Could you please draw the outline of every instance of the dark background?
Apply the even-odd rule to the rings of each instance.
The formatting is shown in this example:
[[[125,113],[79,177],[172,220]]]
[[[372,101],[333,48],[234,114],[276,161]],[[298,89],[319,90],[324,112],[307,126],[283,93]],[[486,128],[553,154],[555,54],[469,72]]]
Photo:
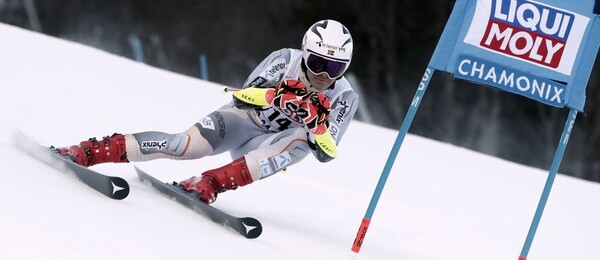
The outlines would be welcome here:
[[[354,38],[354,57],[347,76],[361,93],[362,103],[356,119],[394,129],[399,128],[453,6],[454,0],[425,1],[421,0],[373,0],[301,1],[283,0],[279,1],[143,0],[0,0],[0,22],[10,24],[92,46],[122,56],[134,59],[133,40],[138,39],[143,45],[143,63],[194,77],[201,78],[199,55],[207,57],[209,80],[232,86],[240,86],[257,64],[272,51],[285,47],[299,49],[304,32],[316,21],[327,18],[338,20],[348,27]],[[450,143],[520,163],[544,169],[549,168],[568,113],[567,109],[554,108],[520,96],[454,79],[446,73],[437,72],[433,79],[412,125],[410,133]],[[600,117],[599,69],[597,63],[589,80],[585,113],[579,115],[559,172],[596,182],[600,181]],[[365,150],[375,149],[368,144],[371,135],[365,133]]]

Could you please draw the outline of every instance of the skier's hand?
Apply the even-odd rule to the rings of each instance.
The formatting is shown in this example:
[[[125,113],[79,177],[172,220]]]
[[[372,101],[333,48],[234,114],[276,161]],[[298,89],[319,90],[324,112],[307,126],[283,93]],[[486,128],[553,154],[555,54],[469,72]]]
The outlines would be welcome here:
[[[271,105],[284,109],[296,111],[310,98],[313,93],[309,91],[305,84],[300,81],[296,80],[284,80],[277,84],[271,97],[267,92],[267,101],[269,101]]]
[[[298,113],[311,133],[308,135],[309,145],[314,151],[316,158],[321,162],[327,162],[335,158],[337,153],[337,145],[331,133],[328,128],[327,120],[331,111],[330,103],[326,96],[321,93],[313,93],[313,94],[307,103],[307,109],[308,113],[302,114],[299,109]]]
[[[326,162],[330,161],[336,157],[337,152],[337,146],[335,141],[333,137],[326,127],[322,134],[316,134],[308,135],[309,146],[314,150],[314,154],[320,162]]]
[[[309,91],[306,85],[302,82],[298,80],[293,80],[289,79],[287,80],[283,80],[276,85],[275,90],[275,95],[289,94],[293,94],[297,96],[303,96],[308,95]]]
[[[299,116],[310,131],[316,134],[323,134],[327,129],[326,122],[331,110],[329,100],[321,93],[317,93],[309,91],[305,84],[297,80],[283,80],[274,88],[256,88],[252,87],[243,89],[234,93],[234,104],[241,109],[246,108],[263,107],[269,105],[288,110],[297,112]]]
[[[323,133],[327,127],[325,124],[328,118],[331,109],[329,101],[322,93],[317,93],[309,91],[305,84],[297,80],[282,80],[275,88],[272,105],[285,109],[296,111],[308,129],[314,132]]]
[[[298,110],[296,110],[299,116],[310,131],[318,135],[323,134],[327,129],[327,120],[331,111],[330,105],[329,101],[325,95],[321,93],[310,93],[310,97],[308,98],[307,102],[301,104]]]

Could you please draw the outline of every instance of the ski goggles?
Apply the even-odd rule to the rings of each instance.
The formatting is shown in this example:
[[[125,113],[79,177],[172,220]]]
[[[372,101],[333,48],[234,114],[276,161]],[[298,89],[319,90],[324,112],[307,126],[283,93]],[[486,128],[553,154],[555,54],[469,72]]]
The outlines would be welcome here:
[[[340,77],[345,71],[348,64],[347,62],[337,61],[327,59],[312,53],[310,53],[308,57],[305,61],[305,64],[307,67],[313,74],[318,75],[324,73],[326,73],[330,79],[334,79]]]

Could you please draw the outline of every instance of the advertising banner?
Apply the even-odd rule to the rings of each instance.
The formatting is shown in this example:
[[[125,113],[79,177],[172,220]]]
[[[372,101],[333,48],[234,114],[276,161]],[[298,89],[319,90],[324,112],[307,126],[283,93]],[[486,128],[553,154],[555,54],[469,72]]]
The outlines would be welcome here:
[[[525,0],[458,0],[432,57],[430,65],[435,69],[452,73],[455,77],[493,87],[524,96],[555,107],[568,107],[582,112],[585,101],[585,90],[596,56],[600,42],[600,31],[598,16],[593,13],[595,1],[590,0],[541,0],[537,1]]]

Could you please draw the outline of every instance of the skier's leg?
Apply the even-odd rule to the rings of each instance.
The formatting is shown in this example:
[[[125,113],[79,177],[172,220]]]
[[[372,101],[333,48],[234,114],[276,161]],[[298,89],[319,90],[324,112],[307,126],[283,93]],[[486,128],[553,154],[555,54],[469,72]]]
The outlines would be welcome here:
[[[85,167],[104,162],[117,162],[144,161],[163,158],[182,160],[191,159],[196,159],[234,149],[253,138],[264,133],[248,116],[246,112],[238,109],[228,104],[204,118],[184,132],[173,134],[161,132],[145,132],[130,134],[115,134],[110,137],[106,137],[101,141],[96,141],[95,137],[76,145],[56,149],[59,153],[70,158],[75,162]]]
[[[254,138],[242,146],[235,150],[231,151],[232,157],[236,158],[233,162],[218,168],[207,171],[198,176],[180,182],[179,185],[186,191],[198,193],[201,200],[207,203],[211,203],[215,201],[218,193],[224,192],[228,190],[233,190],[274,174],[289,166],[294,164],[301,160],[311,152],[306,139],[307,133],[303,128],[294,128],[277,133],[265,134]]]
[[[253,182],[252,176],[249,171],[244,157],[239,158],[232,161],[232,162],[221,167],[206,171],[200,176],[195,176],[180,182],[178,186],[189,192],[197,193],[199,198],[206,203],[211,203],[215,201],[218,193],[222,193],[228,190],[234,190],[238,187],[244,186]]]
[[[211,153],[213,149],[206,139],[201,135],[199,130],[195,124],[184,132],[175,134],[159,132],[144,132],[125,135],[127,152],[127,157],[129,161],[145,161],[164,158],[181,160],[201,158]]]
[[[307,131],[303,128],[292,128],[275,134],[263,135],[254,138],[239,148],[231,152],[232,157],[235,158],[244,155],[253,180],[263,179],[272,175],[304,159],[307,155],[311,153],[311,149],[308,144],[307,137]]]
[[[218,110],[210,114],[195,124],[185,132],[177,134],[170,134],[159,132],[144,132],[130,135],[126,135],[127,158],[131,161],[144,161],[162,158],[176,159],[178,160],[197,159],[209,155],[219,154],[230,150],[235,149],[255,137],[264,134],[264,131],[255,124],[245,111],[240,110],[229,104],[222,107]]]

